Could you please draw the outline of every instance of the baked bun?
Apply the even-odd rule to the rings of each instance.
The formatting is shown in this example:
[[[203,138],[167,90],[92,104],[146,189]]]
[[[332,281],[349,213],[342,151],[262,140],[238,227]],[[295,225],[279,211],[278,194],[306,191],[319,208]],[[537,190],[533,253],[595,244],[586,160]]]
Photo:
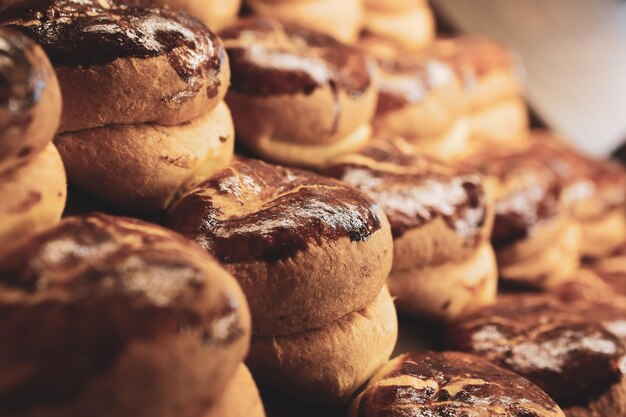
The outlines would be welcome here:
[[[491,176],[495,199],[495,220],[492,241],[497,257],[500,276],[504,280],[527,286],[544,288],[556,285],[567,279],[578,267],[580,263],[582,236],[579,224],[573,219],[563,198],[564,182],[553,170],[540,143],[532,141],[519,147],[495,143],[481,148],[475,155],[465,161],[472,167],[478,169]]]
[[[442,353],[423,352],[419,353],[407,353],[389,362],[370,382],[367,388],[351,403],[349,417],[427,416],[469,416],[520,417],[524,416],[543,417],[564,417],[563,411],[540,389],[525,379],[508,371],[501,369],[482,359],[468,354],[449,352]]]
[[[256,385],[251,374],[246,366],[241,363],[237,369],[220,396],[209,409],[200,417],[265,417],[265,411]]]
[[[364,34],[391,42],[402,48],[415,50],[427,47],[435,40],[435,20],[428,2],[424,0],[403,1],[365,0]]]
[[[268,18],[280,20],[286,23],[293,24],[326,34],[346,43],[354,43],[357,39],[362,24],[363,14],[363,8],[361,0],[246,0],[249,6],[255,14]]]
[[[254,375],[263,383],[306,402],[324,405],[337,405],[346,404],[357,390],[389,359],[397,339],[397,319],[393,301],[387,288],[384,288],[373,302],[361,310],[347,315],[326,326],[286,336],[266,337],[254,337],[250,355],[247,361]]]
[[[326,35],[295,26],[261,18],[246,18],[220,32],[229,54],[232,74],[232,84],[226,99],[233,113],[238,140],[256,155],[271,161],[288,165],[321,167],[332,157],[358,150],[370,140],[370,123],[376,104],[377,91],[373,65],[356,49],[342,44]]]
[[[50,63],[44,52],[24,35],[0,27],[0,53],[2,60],[0,67],[0,79],[2,83],[0,94],[0,174],[33,160],[51,140],[58,127],[61,109],[61,97],[58,83]]]
[[[378,101],[373,126],[377,136],[402,136],[420,150],[445,158],[455,157],[469,152],[469,126],[464,115],[462,84],[453,67],[431,55],[393,48],[388,44],[370,39],[362,40],[361,47],[377,61],[380,76]]]
[[[474,353],[527,378],[546,391],[564,410],[568,417],[599,416],[621,416],[626,414],[626,383],[623,367],[625,348],[619,339],[596,322],[568,308],[550,295],[521,295],[502,296],[495,305],[468,316],[450,330],[449,348]]]
[[[210,257],[194,244],[174,233],[138,220],[97,215],[67,218],[58,226],[38,235],[16,250],[0,267],[0,338],[12,342],[0,344],[0,415],[79,417],[137,416],[198,417],[218,395],[246,354],[249,345],[250,319],[246,301],[236,281]]]
[[[56,69],[64,99],[60,131],[75,131],[115,124],[153,123],[170,126],[188,122],[205,114],[215,107],[225,95],[229,80],[229,68],[226,53],[219,39],[197,20],[184,13],[167,9],[154,9],[117,5],[109,0],[48,0],[22,14],[19,19],[13,21],[10,26],[26,33],[45,49]]]
[[[363,308],[377,296],[391,268],[392,242],[390,227],[382,210],[365,195],[337,181],[306,172],[271,165],[255,160],[237,160],[227,169],[210,178],[176,202],[167,213],[165,225],[197,242],[220,261],[239,281],[248,298],[254,319],[255,335],[286,335],[327,325],[345,315]]]
[[[489,141],[500,141],[507,142],[524,140],[528,137],[529,117],[523,94],[523,78],[524,72],[520,57],[505,46],[489,39],[478,37],[458,37],[460,38],[438,39],[434,47],[434,53],[454,65],[464,81],[464,96],[466,109],[469,117],[473,140],[480,142]]]
[[[231,161],[234,149],[234,129],[229,109],[221,102],[216,109],[188,123],[178,126],[166,127],[142,124],[123,126],[109,126],[76,132],[68,132],[57,135],[55,142],[65,162],[68,173],[73,185],[108,203],[134,213],[149,213],[164,210],[179,195],[228,165]]]
[[[126,4],[143,5],[154,7],[169,7],[173,9],[181,9],[201,20],[203,23],[213,31],[217,31],[235,20],[241,6],[242,0],[117,0]]]
[[[489,239],[493,222],[493,205],[480,175],[460,172],[452,167],[414,152],[411,146],[399,138],[390,140],[376,140],[359,153],[335,159],[329,167],[327,173],[364,192],[380,205],[390,222],[394,240],[394,261],[388,284],[400,310],[409,314],[440,321],[449,321],[496,300],[497,270],[494,254]]]
[[[59,222],[65,206],[67,194],[67,185],[66,176],[62,161],[54,145],[48,144],[42,151],[37,153],[33,160],[23,165],[0,174],[0,239],[0,260],[9,254],[14,248],[33,235],[54,225]]]

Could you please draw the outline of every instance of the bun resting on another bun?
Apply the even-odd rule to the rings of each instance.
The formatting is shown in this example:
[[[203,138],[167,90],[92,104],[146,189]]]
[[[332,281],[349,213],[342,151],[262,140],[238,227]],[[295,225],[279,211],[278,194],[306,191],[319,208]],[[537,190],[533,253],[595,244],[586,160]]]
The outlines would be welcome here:
[[[97,215],[65,218],[59,225],[36,236],[14,251],[0,266],[0,339],[12,342],[0,344],[0,415],[12,416],[106,417],[110,416],[197,417],[215,400],[247,352],[250,334],[250,316],[245,299],[235,280],[209,256],[194,244],[174,233],[138,220]]]
[[[358,150],[369,141],[371,132],[370,122],[375,109],[377,92],[374,65],[356,49],[345,45],[326,35],[296,26],[260,18],[246,18],[225,29],[220,33],[229,54],[232,74],[231,86],[226,100],[232,110],[238,140],[255,155],[267,160],[288,165],[312,167],[322,167],[332,157]]]
[[[235,20],[241,6],[242,0],[119,0],[119,2],[124,2],[128,4],[143,5],[153,7],[168,7],[174,9],[181,9],[201,20],[205,25],[213,31],[217,31]]]
[[[255,382],[247,367],[241,363],[227,384],[225,389],[219,397],[201,417],[265,417],[264,407]]]
[[[405,353],[391,361],[371,380],[366,388],[350,405],[349,417],[428,416],[438,416],[551,417],[565,417],[562,411],[553,400],[536,386],[520,376],[500,368],[481,358],[471,355],[453,352],[436,353],[432,352]]]

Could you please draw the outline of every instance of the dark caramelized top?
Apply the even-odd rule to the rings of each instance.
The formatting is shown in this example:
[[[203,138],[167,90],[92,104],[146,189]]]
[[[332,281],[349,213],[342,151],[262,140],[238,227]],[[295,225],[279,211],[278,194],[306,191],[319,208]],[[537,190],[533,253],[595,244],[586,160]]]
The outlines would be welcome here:
[[[624,370],[622,364],[625,350],[620,340],[601,325],[570,309],[550,295],[517,294],[500,297],[496,305],[484,309],[467,317],[450,330],[450,348],[469,352],[482,356],[527,378],[543,389],[563,407],[584,405],[604,394],[621,381]]]
[[[375,378],[361,396],[357,409],[353,410],[352,417],[404,417],[475,416],[520,417],[563,417],[563,413],[551,398],[534,385],[518,375],[500,368],[481,358],[466,354],[449,352],[444,353],[423,352],[405,354],[390,362]]]
[[[225,52],[220,40],[198,20],[180,11],[125,6],[109,0],[44,0],[22,12],[11,24],[31,37],[45,49],[54,65],[58,67],[97,66],[109,63],[117,59],[132,58],[149,58],[166,55],[170,64],[182,80],[191,84],[199,80],[207,73],[218,73],[225,61]]]
[[[5,407],[17,409],[39,403],[60,404],[79,395],[85,382],[110,368],[124,347],[133,340],[153,340],[178,334],[195,335],[205,345],[230,345],[246,336],[242,319],[246,307],[240,294],[229,290],[236,287],[233,279],[196,245],[169,231],[137,220],[99,215],[67,218],[57,226],[34,238],[0,266],[0,339],[12,342],[0,344],[0,368],[5,370],[26,363],[29,371],[0,390],[0,414],[4,415]]]
[[[245,18],[222,31],[220,35],[226,46],[230,60],[232,89],[239,93],[253,96],[310,94],[320,87],[328,86],[334,91],[343,91],[352,97],[359,97],[370,88],[372,73],[371,65],[363,55],[356,49],[343,44],[327,35],[296,26],[262,18]]]
[[[357,154],[339,158],[326,171],[331,175],[366,193],[382,207],[389,219],[394,237],[398,238],[408,231],[421,227],[439,218],[443,220],[453,232],[463,240],[465,246],[474,247],[481,242],[483,230],[487,223],[488,215],[487,200],[480,175],[459,172],[449,166],[423,155],[416,154],[414,150],[400,139],[384,140],[380,139],[373,142]]]
[[[353,242],[366,241],[381,228],[381,222],[376,212],[376,206],[368,197],[336,181],[310,173],[271,165],[255,160],[240,160],[234,162],[231,167],[214,176],[178,201],[168,212],[165,223],[169,227],[193,239],[222,262],[233,263],[258,260],[271,262],[285,259],[307,249],[309,245],[324,245],[341,238],[348,238]]]

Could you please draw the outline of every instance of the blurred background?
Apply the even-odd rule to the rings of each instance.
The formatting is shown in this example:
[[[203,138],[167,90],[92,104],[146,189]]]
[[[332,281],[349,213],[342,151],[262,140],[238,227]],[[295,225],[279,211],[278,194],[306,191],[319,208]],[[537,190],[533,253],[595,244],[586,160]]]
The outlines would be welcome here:
[[[523,57],[527,72],[527,98],[535,114],[535,125],[545,124],[568,136],[579,149],[596,156],[607,156],[615,152],[626,141],[626,2],[619,0],[527,0],[520,1],[499,0],[431,0],[445,31],[487,35],[516,48]]]

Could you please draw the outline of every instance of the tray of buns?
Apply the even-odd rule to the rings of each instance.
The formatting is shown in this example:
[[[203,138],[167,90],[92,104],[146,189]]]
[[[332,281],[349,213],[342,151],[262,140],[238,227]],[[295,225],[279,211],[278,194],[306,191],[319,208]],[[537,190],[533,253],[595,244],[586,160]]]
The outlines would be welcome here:
[[[131,0],[5,0],[0,2],[0,417],[481,417],[626,417],[626,169],[616,162],[587,157],[554,131],[532,129],[524,93],[524,59],[510,47],[480,36],[438,36],[430,4],[421,0],[133,0]]]

